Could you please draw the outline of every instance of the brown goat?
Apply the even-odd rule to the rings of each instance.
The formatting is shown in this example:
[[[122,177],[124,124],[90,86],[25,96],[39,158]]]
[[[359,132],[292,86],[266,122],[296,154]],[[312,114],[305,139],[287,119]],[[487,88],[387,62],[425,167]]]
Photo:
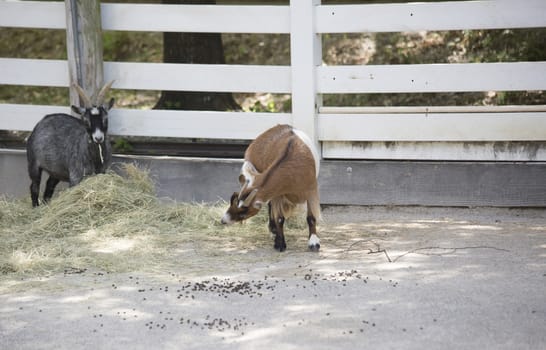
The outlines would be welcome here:
[[[250,144],[245,153],[245,161],[242,167],[239,179],[241,190],[232,195],[229,207],[221,221],[224,225],[242,221],[257,214],[262,207],[264,203],[268,203],[269,215],[269,229],[275,237],[274,248],[282,252],[286,249],[283,226],[286,217],[289,217],[296,205],[307,202],[307,221],[309,228],[309,235],[308,248],[314,251],[318,251],[320,247],[320,241],[316,232],[316,222],[320,215],[319,197],[317,180],[319,167],[319,160],[316,150],[307,136],[302,132],[287,125],[278,125],[261,134]]]

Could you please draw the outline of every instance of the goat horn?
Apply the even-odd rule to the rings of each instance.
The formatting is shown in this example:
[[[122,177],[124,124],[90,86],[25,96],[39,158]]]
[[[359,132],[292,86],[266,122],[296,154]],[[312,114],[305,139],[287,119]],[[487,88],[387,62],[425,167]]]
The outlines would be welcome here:
[[[76,90],[81,99],[83,100],[85,109],[86,108],[90,108],[92,105],[91,101],[84,91],[77,83],[73,83],[73,86]]]
[[[257,188],[251,191],[243,203],[244,208],[245,207],[249,207],[255,197],[257,193],[258,189]]]
[[[104,102],[104,98],[106,94],[110,89],[112,85],[114,82],[114,80],[113,80],[108,83],[109,84],[104,85],[102,89],[100,91],[97,98],[97,105],[99,105],[103,103]]]
[[[241,198],[244,192],[248,186],[249,185],[249,181],[247,179],[241,188],[241,190],[239,192],[238,200],[241,200]]]

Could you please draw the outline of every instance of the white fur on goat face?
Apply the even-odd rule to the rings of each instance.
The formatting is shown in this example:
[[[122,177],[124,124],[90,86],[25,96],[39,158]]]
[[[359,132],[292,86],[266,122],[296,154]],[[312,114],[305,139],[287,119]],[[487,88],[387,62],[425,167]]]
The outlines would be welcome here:
[[[103,143],[106,137],[107,127],[108,129],[107,111],[101,107],[96,107],[94,106],[88,109],[82,117],[86,123],[88,127],[88,131],[90,134],[92,139],[95,143],[99,144]]]
[[[103,142],[105,137],[104,136],[104,132],[103,132],[98,128],[94,130],[92,134],[92,138],[95,143],[99,143],[99,144]]]
[[[231,217],[230,213],[228,212],[226,212],[222,218],[221,221],[222,224],[229,225],[233,224],[235,222]]]

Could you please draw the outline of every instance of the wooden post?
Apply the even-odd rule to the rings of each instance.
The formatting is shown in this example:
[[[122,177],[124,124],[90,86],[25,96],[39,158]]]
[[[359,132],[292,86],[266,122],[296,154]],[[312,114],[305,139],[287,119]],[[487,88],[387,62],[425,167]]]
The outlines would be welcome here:
[[[315,7],[322,2],[319,0],[290,0],[291,49],[292,89],[292,104],[293,126],[305,132],[320,150],[318,139],[317,124],[317,117],[318,109],[322,103],[321,98],[317,96],[316,77],[316,67],[320,65],[322,61],[322,51],[321,36],[315,32]]]
[[[81,86],[88,96],[94,101],[99,90],[103,84],[103,60],[102,37],[100,6],[100,0],[65,0],[67,31],[67,56],[69,68],[70,94],[70,104],[80,106],[79,96],[72,86],[72,82],[76,82]]]

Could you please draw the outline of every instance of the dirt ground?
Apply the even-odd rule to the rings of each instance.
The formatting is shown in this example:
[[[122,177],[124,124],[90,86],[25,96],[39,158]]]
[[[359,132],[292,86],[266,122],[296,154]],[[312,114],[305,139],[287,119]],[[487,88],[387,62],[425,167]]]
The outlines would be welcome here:
[[[273,241],[263,240],[263,246],[248,250],[230,249],[228,236],[215,251],[205,250],[198,243],[181,245],[170,258],[172,269],[152,272],[111,273],[67,268],[63,274],[34,278],[2,279],[0,286],[0,349],[211,349],[353,349],[358,348],[401,349],[546,349],[546,210],[541,209],[330,207],[323,210],[320,253],[307,252],[306,237],[296,237],[286,230],[288,250],[282,254],[273,250]],[[200,265],[202,253],[209,255],[206,266]]]

